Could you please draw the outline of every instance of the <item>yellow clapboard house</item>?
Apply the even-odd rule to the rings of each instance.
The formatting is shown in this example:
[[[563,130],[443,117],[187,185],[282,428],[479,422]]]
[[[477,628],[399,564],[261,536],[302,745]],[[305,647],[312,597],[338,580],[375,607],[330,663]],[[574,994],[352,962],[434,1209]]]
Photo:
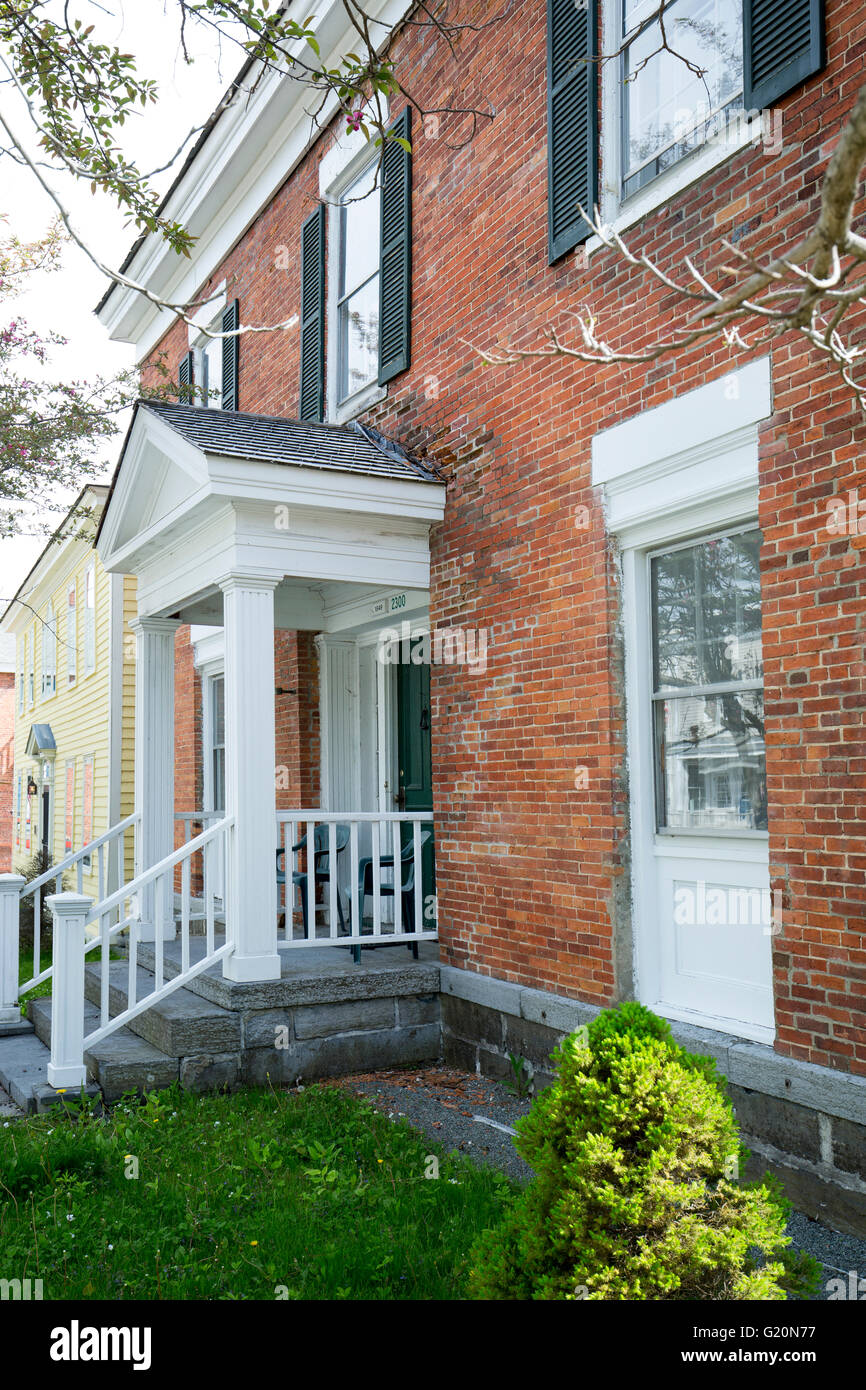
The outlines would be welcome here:
[[[14,634],[16,649],[14,769],[12,817],[12,856],[14,872],[23,872],[38,852],[46,850],[57,864],[71,851],[82,848],[132,812],[134,805],[134,641],[128,625],[136,612],[135,579],[106,573],[92,544],[108,491],[103,485],[86,486],[0,618],[0,631]],[[84,859],[81,892],[95,896],[98,885],[98,855]],[[104,860],[106,878],[114,872]],[[76,888],[76,874],[66,886]]]

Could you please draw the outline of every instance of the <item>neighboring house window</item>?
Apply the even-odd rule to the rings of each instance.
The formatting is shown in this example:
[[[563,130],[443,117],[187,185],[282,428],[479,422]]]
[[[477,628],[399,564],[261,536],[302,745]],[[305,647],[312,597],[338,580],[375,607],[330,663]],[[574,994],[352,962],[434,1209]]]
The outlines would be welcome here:
[[[651,595],[653,626],[653,684],[657,825],[664,830],[766,831],[768,825],[764,736],[762,639],[759,564],[760,532],[754,529],[689,543],[651,557]]]
[[[91,562],[85,573],[84,598],[84,662],[85,674],[93,673],[96,663],[96,639],[95,624],[96,620],[95,605],[95,567]]]
[[[717,112],[743,96],[743,0],[676,0],[665,9],[664,23],[669,48],[660,48],[661,34],[658,17],[658,0],[622,0],[622,73],[622,197],[627,197],[703,143],[714,130],[713,119]]]
[[[65,819],[64,840],[65,852],[73,851],[74,844],[75,807],[74,803],[75,789],[75,761],[71,760],[66,763],[65,801]]]
[[[57,642],[56,618],[53,603],[49,602],[44,621],[42,637],[42,695],[53,695],[56,689]]]
[[[379,162],[365,170],[345,191],[341,199],[339,219],[338,345],[337,395],[339,404],[376,379],[378,372],[379,331],[379,287],[380,271],[379,238],[381,207],[381,190],[379,186]]]
[[[67,617],[66,632],[67,676],[68,685],[74,684],[77,673],[77,622],[76,585],[74,581],[68,589],[67,598]]]
[[[93,807],[94,785],[94,755],[86,755],[83,762],[82,799],[82,847],[88,845],[93,838]],[[89,870],[92,866],[92,855],[88,855],[83,858],[82,862],[84,869]]]

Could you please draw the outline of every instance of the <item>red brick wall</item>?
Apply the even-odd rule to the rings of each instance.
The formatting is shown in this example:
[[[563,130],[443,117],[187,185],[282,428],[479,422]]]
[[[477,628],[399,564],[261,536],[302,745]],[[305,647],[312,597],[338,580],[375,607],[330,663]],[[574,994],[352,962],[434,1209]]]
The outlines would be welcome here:
[[[13,672],[0,672],[0,872],[10,872],[12,868],[14,749],[14,697],[15,677]]]
[[[447,665],[434,670],[433,739],[440,928],[445,961],[604,1004],[629,988],[615,970],[614,933],[628,922],[628,817],[616,579],[599,503],[589,484],[593,433],[729,371],[748,358],[715,343],[651,367],[595,367],[565,360],[482,369],[470,347],[514,337],[527,342],[547,324],[573,338],[573,310],[588,304],[615,341],[633,350],[649,347],[681,311],[675,297],[608,253],[547,265],[544,3],[531,0],[461,44],[459,64],[429,30],[412,26],[399,34],[394,53],[406,86],[428,108],[442,105],[442,93],[482,94],[498,115],[459,150],[460,129],[446,123],[438,140],[415,133],[413,209],[413,337],[411,369],[394,382],[371,420],[411,447],[427,446],[449,475],[447,518],[432,536],[432,620],[439,625],[486,628],[490,648],[485,676]],[[761,481],[772,887],[784,893],[786,933],[774,942],[780,1051],[866,1074],[863,851],[866,759],[863,726],[865,537],[833,538],[823,525],[827,498],[864,485],[864,425],[849,399],[815,357],[787,339],[773,346],[774,417],[761,436]],[[829,68],[783,101],[783,150],[773,158],[759,146],[744,149],[627,235],[677,277],[687,250],[711,271],[730,257],[718,240],[730,236],[747,249],[793,243],[817,215],[820,173],[861,80],[866,51],[866,11],[850,0],[828,7]],[[294,248],[316,192],[322,139],[213,276],[240,297],[243,322],[278,321],[298,305],[297,259],[276,270],[280,245]],[[245,339],[241,347],[240,408],[292,416],[298,408],[297,330]],[[173,365],[186,348],[186,327],[177,326],[162,342]],[[490,18],[487,4],[462,0],[459,18]],[[590,526],[575,524],[585,505]]]

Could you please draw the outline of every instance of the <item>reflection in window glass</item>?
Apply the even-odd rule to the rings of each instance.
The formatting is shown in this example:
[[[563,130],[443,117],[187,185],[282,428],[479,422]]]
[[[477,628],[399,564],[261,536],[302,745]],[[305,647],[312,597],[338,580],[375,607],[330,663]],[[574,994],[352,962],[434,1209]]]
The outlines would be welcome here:
[[[653,690],[657,820],[659,829],[766,830],[767,824],[759,559],[760,531],[752,531],[708,540],[654,557],[651,563],[653,634]]]
[[[377,186],[378,164],[363,173],[344,193],[340,210],[340,261],[338,307],[339,397],[341,402],[376,379],[378,370],[379,300],[380,190]]]
[[[632,36],[624,48],[623,121],[623,196],[628,196],[713,135],[712,117],[743,92],[742,44],[742,0],[676,0],[665,9],[665,31],[669,48],[663,48],[656,2],[625,0],[623,34]]]

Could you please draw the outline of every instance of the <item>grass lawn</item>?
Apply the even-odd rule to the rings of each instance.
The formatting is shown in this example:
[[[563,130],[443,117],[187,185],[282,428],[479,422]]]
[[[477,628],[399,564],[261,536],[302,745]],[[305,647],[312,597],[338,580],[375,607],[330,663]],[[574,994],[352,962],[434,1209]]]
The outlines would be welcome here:
[[[29,1000],[50,995],[52,991],[52,979],[50,977],[33,988],[25,995],[20,996],[19,1002],[22,1016],[26,1017],[26,1005]],[[32,945],[21,951],[19,961],[19,985],[34,976],[33,963],[33,950]],[[41,950],[39,973],[49,967],[52,963],[52,952],[50,948]]]
[[[502,1174],[438,1152],[438,1178],[426,1177],[436,1147],[402,1121],[393,1124],[366,1101],[324,1086],[300,1092],[247,1091],[230,1095],[192,1096],[177,1088],[117,1105],[101,1120],[85,1109],[73,1119],[50,1115],[0,1124],[0,1241],[6,1278],[42,1278],[44,1299],[459,1299],[464,1296],[469,1252],[477,1234],[499,1221],[514,1189]]]

